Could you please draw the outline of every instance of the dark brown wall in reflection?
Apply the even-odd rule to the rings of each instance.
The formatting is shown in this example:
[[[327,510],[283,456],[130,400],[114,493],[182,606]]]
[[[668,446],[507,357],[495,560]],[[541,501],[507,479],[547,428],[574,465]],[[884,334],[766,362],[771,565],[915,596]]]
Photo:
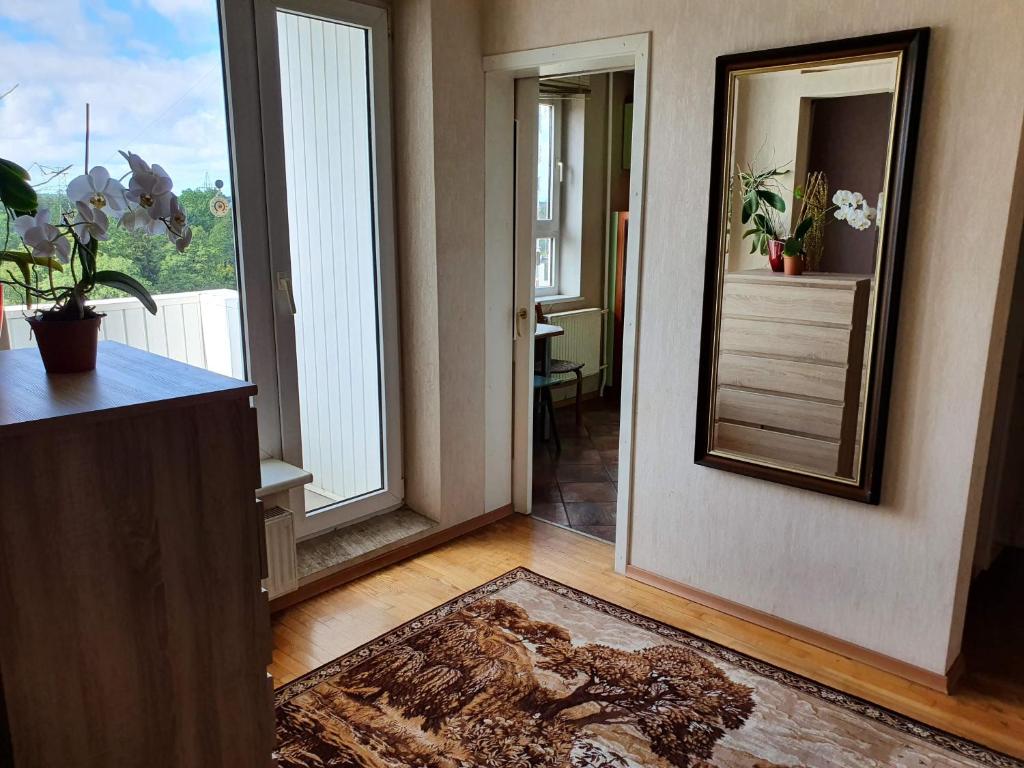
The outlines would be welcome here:
[[[884,174],[889,135],[892,94],[883,93],[812,100],[812,118],[808,164],[808,171],[824,170],[828,178],[831,196],[838,189],[861,192],[871,206],[875,207],[884,182]],[[873,274],[878,232],[876,226],[859,232],[840,221],[833,221],[825,228],[824,247],[821,271],[862,274]]]

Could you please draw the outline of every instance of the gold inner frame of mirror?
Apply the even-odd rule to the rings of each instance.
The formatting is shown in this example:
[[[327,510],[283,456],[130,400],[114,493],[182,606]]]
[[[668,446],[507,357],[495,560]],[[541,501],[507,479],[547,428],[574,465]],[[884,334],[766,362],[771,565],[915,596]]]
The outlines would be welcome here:
[[[854,486],[860,485],[865,445],[864,437],[874,375],[874,345],[878,327],[877,308],[879,277],[881,273],[883,250],[890,219],[889,192],[897,118],[902,105],[900,87],[904,55],[902,50],[797,62],[789,64],[735,70],[729,73],[723,159],[720,171],[722,182],[721,196],[718,205],[719,216],[717,249],[718,259],[714,337],[710,389],[710,405],[707,415],[708,453],[740,461]],[[867,370],[865,378],[864,407],[860,409],[857,426],[858,447],[854,457],[854,476],[849,478],[836,474],[828,474],[748,454],[716,448],[714,427],[717,410],[718,384],[723,295],[727,261],[726,244],[728,224],[726,219],[732,187],[731,171],[734,148],[734,107],[737,80],[743,76],[798,69],[834,67],[843,64],[876,61],[895,58],[896,65],[883,186],[886,203],[884,215],[878,226],[878,241],[868,309],[872,332],[866,337],[864,354]]]

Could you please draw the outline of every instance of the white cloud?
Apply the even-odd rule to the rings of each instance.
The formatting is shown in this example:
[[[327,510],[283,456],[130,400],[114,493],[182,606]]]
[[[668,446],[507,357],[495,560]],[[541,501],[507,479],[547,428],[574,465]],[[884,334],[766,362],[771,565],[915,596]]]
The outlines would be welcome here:
[[[184,16],[207,16],[212,17],[216,15],[216,0],[148,0],[150,7],[165,17],[173,21],[178,21]]]
[[[108,56],[89,48],[71,49],[57,42],[19,42],[0,35],[0,69],[20,86],[0,103],[3,155],[25,166],[35,163],[58,168],[72,163],[79,173],[84,160],[84,103],[91,104],[91,164],[106,164],[115,176],[123,172],[125,163],[116,150],[129,148],[149,161],[163,165],[181,188],[202,183],[206,174],[227,180],[228,167],[225,116],[219,55],[215,52],[177,60],[168,60],[146,54]]]

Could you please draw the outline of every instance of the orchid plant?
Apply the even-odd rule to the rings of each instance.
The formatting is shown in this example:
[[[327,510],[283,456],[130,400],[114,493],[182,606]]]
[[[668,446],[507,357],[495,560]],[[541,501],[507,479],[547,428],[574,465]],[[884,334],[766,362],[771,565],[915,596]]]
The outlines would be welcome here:
[[[845,222],[855,230],[862,231],[870,228],[872,224],[877,222],[877,211],[869,205],[861,193],[847,190],[837,190],[833,196],[832,201],[836,207],[833,215],[837,219]]]
[[[124,176],[115,179],[104,166],[95,166],[71,181],[65,193],[75,209],[62,212],[54,219],[48,209],[35,209],[34,201],[24,200],[17,208],[3,201],[15,231],[24,245],[24,252],[1,250],[0,258],[18,265],[22,278],[9,271],[0,281],[23,289],[30,303],[50,304],[50,308],[36,311],[44,319],[75,320],[98,315],[86,302],[90,293],[100,284],[120,290],[137,298],[151,314],[157,314],[157,305],[147,289],[133,277],[118,271],[96,269],[100,243],[109,239],[111,227],[118,225],[129,230],[155,236],[166,236],[181,253],[190,245],[192,235],[184,208],[174,193],[172,180],[160,165],[150,165],[134,153],[121,151],[130,169]],[[54,284],[53,271],[62,271],[66,264],[72,275],[71,285]],[[29,270],[45,269],[43,278],[32,280]],[[23,181],[27,183],[28,174],[16,167]]]

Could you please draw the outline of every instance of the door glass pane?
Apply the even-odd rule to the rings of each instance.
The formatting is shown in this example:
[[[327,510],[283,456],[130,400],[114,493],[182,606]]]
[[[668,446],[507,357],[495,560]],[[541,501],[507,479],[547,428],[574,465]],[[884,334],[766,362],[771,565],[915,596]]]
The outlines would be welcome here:
[[[554,240],[550,236],[536,239],[536,288],[549,288],[554,287]]]
[[[296,308],[295,327],[303,464],[315,477],[307,492],[307,513],[384,488],[381,398],[381,353],[372,174],[367,30],[278,10],[277,18],[292,278]]]
[[[116,223],[99,247],[99,268],[119,270],[139,280],[154,296],[159,312],[151,316],[138,301],[111,287],[98,287],[90,303],[103,314],[100,336],[241,379],[246,375],[237,277],[234,220],[217,4],[214,0],[186,4],[107,0],[101,3],[69,0],[56,12],[45,3],[29,13],[29,4],[0,2],[0,60],[4,63],[0,94],[17,84],[0,102],[0,155],[28,169],[41,207],[49,210],[51,222],[76,209],[67,196],[68,185],[84,172],[85,104],[91,105],[89,168],[103,166],[116,179],[129,170],[119,150],[132,151],[151,164],[160,164],[174,181],[173,190],[185,208],[194,237],[182,254],[166,236],[132,232]],[[21,289],[3,287],[4,309],[12,347],[35,346],[23,317],[25,296]],[[5,212],[0,211],[0,250],[8,230]],[[57,285],[68,284],[71,274],[55,274]],[[21,247],[12,229],[6,247]]]
[[[554,133],[554,106],[549,104],[540,104],[538,118],[538,155],[537,219],[546,221],[552,219],[552,198],[554,145],[553,141]]]

